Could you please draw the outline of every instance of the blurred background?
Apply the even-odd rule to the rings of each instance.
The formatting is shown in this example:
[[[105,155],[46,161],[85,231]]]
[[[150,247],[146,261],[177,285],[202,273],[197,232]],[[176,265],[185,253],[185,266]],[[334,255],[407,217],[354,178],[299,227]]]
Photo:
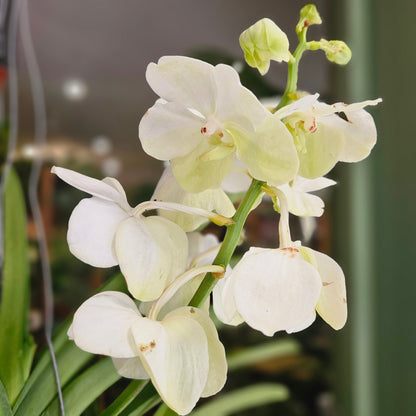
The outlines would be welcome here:
[[[301,347],[298,352],[233,373],[226,385],[227,390],[257,381],[279,381],[289,386],[292,395],[288,401],[259,408],[255,415],[383,416],[416,414],[415,316],[416,270],[414,263],[415,245],[416,182],[413,167],[416,154],[413,121],[415,50],[411,45],[416,7],[410,0],[399,0],[393,3],[386,0],[321,0],[316,3],[324,24],[310,27],[308,39],[343,39],[353,50],[353,59],[347,67],[341,68],[328,63],[321,52],[307,53],[302,60],[298,87],[311,93],[319,92],[324,100],[350,102],[382,97],[384,101],[373,112],[379,132],[379,141],[369,160],[356,166],[340,165],[330,176],[340,183],[324,196],[327,208],[309,244],[335,258],[343,268],[347,278],[350,316],[346,327],[337,334],[319,319],[311,328],[295,336]],[[68,218],[74,206],[85,195],[56,179],[48,170],[55,164],[99,178],[106,176],[116,176],[126,189],[132,206],[150,197],[163,169],[162,164],[146,155],[141,149],[137,134],[138,121],[156,98],[144,78],[147,64],[164,55],[189,55],[215,64],[221,62],[232,65],[239,71],[242,82],[260,98],[274,97],[283,91],[286,81],[286,65],[274,63],[265,78],[245,65],[237,40],[241,32],[262,17],[270,17],[288,34],[292,52],[296,45],[295,27],[300,8],[308,2],[288,0],[228,0],[194,1],[92,0],[88,1],[39,0],[29,3],[29,21],[44,88],[48,131],[39,194],[51,258],[57,323],[67,317],[115,270],[95,269],[80,262],[69,253],[65,237]],[[16,167],[26,190],[31,162],[40,155],[34,143],[34,108],[27,64],[23,58],[22,43],[17,43],[18,102],[19,108]],[[277,218],[266,204],[250,216],[246,229],[247,241],[250,245],[276,246],[278,233],[270,234],[270,227],[276,231]],[[2,20],[0,84],[0,153],[5,158],[10,121],[8,98],[8,55],[4,33],[8,18]],[[42,302],[38,256],[33,224],[29,221],[28,232],[33,244],[31,253],[33,267],[31,325],[41,344]],[[221,331],[220,336],[231,351],[265,341],[263,337],[244,327]],[[7,11],[7,2],[3,0],[0,7]],[[300,225],[294,222],[295,234]],[[275,338],[288,338],[283,333]]]

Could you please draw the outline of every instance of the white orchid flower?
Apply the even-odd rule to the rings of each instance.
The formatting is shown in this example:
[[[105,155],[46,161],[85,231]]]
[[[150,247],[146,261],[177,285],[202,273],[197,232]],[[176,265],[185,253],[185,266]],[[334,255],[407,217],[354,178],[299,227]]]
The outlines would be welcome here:
[[[251,248],[234,268],[229,277],[218,283],[214,290],[214,310],[220,320],[227,324],[236,325],[244,321],[250,326],[270,336],[279,331],[284,330],[289,333],[302,330],[312,324],[316,316],[315,310],[336,330],[344,326],[347,315],[345,280],[342,270],[335,261],[326,255],[292,242],[289,229],[287,204],[283,192],[279,191],[281,218],[279,226],[280,242],[280,249]]]
[[[374,106],[383,100],[379,99],[370,100],[352,104],[337,103],[330,105],[317,101],[319,94],[304,96],[293,103],[278,110],[274,115],[284,120],[286,125],[292,133],[298,153],[300,162],[299,173],[302,177],[313,179],[324,175],[330,171],[338,161],[349,162],[357,162],[367,157],[376,143],[377,137],[376,127],[372,116],[362,108],[369,105]],[[343,113],[346,119],[341,117],[336,113]]]
[[[123,293],[110,291],[98,294],[84,302],[76,312],[68,334],[78,347],[88,352],[110,356],[119,374],[125,377],[139,379],[150,379],[160,395],[167,405],[180,415],[188,414],[193,408],[200,397],[208,397],[218,392],[225,384],[227,368],[224,348],[219,339],[214,325],[205,311],[191,307],[183,307],[173,311],[159,321],[158,312],[171,293],[162,295],[163,302],[158,302],[148,317],[143,317],[130,297]],[[198,273],[223,269],[219,266],[204,266],[187,274],[186,279]],[[167,288],[168,293],[175,288]]]
[[[206,189],[219,187],[233,167],[235,155],[246,165],[252,177],[277,185],[287,182],[296,175],[298,167],[298,159],[291,135],[279,118],[271,115],[250,91],[242,86],[237,73],[232,67],[221,64],[216,66],[188,57],[173,56],[161,58],[158,62],[149,64],[145,75],[150,86],[161,98],[143,117],[139,126],[139,135],[144,151],[159,160],[170,160],[174,174],[181,187],[190,192],[200,192]]]
[[[124,190],[115,178],[106,178],[100,181],[64,168],[53,167],[52,172],[71,185],[93,196],[81,200],[72,213],[69,221],[67,237],[70,250],[76,257],[88,264],[98,267],[110,267],[118,264],[126,280],[129,290],[135,298],[144,301],[157,299],[166,287],[186,268],[188,255],[188,241],[185,233],[179,226],[164,218],[155,216],[143,217],[143,211],[160,208],[179,210],[190,214],[201,215],[221,223],[224,217],[201,209],[183,206],[175,203],[145,202],[133,208],[128,204]]]
[[[336,182],[328,178],[324,177],[313,179],[309,179],[298,176],[289,183],[276,187],[285,194],[287,200],[289,212],[300,217],[311,217],[309,216],[319,217],[323,214],[325,205],[323,201],[319,196],[310,194],[310,192],[314,192],[336,184]],[[272,197],[276,208],[279,210],[279,199],[275,196]],[[273,192],[274,186],[269,189]]]
[[[214,189],[210,189],[197,193],[191,193],[184,190],[177,182],[173,174],[171,166],[167,166],[164,171],[158,183],[151,199],[154,201],[163,201],[174,202],[192,207],[203,208],[209,211],[214,211],[226,217],[231,217],[235,214],[235,209],[233,204],[229,198],[222,189],[218,188]],[[188,232],[193,231],[207,221],[204,217],[174,211],[158,210],[160,215],[179,225],[184,231]]]

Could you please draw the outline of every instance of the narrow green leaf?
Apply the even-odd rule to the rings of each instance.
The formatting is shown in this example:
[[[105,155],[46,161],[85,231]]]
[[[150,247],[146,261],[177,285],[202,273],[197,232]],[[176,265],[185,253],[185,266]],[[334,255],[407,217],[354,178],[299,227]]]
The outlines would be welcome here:
[[[164,403],[162,403],[154,414],[154,416],[178,416],[178,414],[171,409]]]
[[[148,380],[132,380],[129,384],[124,390],[110,406],[104,411],[99,416],[116,416],[120,414],[141,392],[145,386]]]
[[[4,260],[0,322],[0,377],[9,397],[10,403],[14,402],[23,386],[33,359],[34,345],[29,336],[27,328],[29,301],[29,275],[28,246],[26,222],[26,211],[24,198],[18,177],[12,169],[7,180],[4,199]]]
[[[63,391],[63,397],[65,410],[68,415],[74,416],[78,416],[98,397],[108,388],[120,379],[110,358],[104,358],[89,368],[83,373],[72,381]],[[46,411],[45,416],[60,416],[60,408],[58,399],[56,397]]]
[[[152,408],[161,402],[161,399],[159,395],[156,391],[152,384],[148,382],[141,392],[124,410],[119,416],[142,416]]]
[[[289,396],[289,391],[284,385],[269,383],[265,383],[239,389],[229,393],[218,396],[213,400],[192,412],[192,416],[228,416],[238,412],[274,402],[286,401]]]
[[[54,398],[57,392],[55,377],[49,356],[45,356],[45,360],[49,360],[44,368],[40,368],[38,372],[36,367],[21,394],[13,407],[13,411],[16,416],[39,416]],[[67,343],[56,355],[57,363],[61,383],[62,387],[92,359],[93,355],[80,350],[74,343]]]
[[[3,385],[0,380],[0,415],[3,416],[12,416],[12,412],[7,393]]]
[[[300,351],[300,344],[295,340],[289,338],[265,343],[252,347],[248,347],[236,352],[227,355],[228,370],[231,371],[257,364],[266,360],[277,358],[285,356],[298,354]]]

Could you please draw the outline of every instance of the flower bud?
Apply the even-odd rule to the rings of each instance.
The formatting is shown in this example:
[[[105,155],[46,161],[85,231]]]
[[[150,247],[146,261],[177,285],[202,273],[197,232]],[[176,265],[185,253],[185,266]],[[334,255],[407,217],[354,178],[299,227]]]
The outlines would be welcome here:
[[[244,52],[246,61],[252,67],[257,68],[262,75],[267,74],[270,64],[270,59],[279,62],[283,61],[287,62],[290,58],[289,47],[289,42],[285,33],[271,20],[267,18],[263,18],[242,33],[239,39],[240,45]]]
[[[342,65],[346,65],[350,61],[352,54],[350,49],[345,42],[337,40],[328,41],[322,38],[319,42],[315,41],[309,42],[309,49],[314,50],[320,49],[324,51],[328,60],[337,64]]]
[[[306,5],[301,9],[300,14],[300,19],[296,27],[296,32],[299,34],[304,28],[314,24],[321,24],[322,22],[321,18],[317,10],[315,5],[311,4],[307,5]]]

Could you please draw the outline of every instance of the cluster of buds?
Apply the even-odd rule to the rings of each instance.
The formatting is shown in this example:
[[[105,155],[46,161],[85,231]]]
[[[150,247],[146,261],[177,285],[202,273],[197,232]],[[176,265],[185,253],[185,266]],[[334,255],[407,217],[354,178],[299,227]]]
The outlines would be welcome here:
[[[149,85],[159,97],[139,122],[139,137],[144,151],[167,165],[151,200],[132,208],[128,203],[123,188],[115,178],[106,178],[101,181],[61,168],[53,168],[53,172],[66,182],[93,196],[78,203],[69,221],[68,242],[71,252],[82,261],[97,267],[109,267],[119,265],[133,299],[124,293],[105,292],[88,299],[78,310],[68,334],[80,348],[90,352],[111,356],[119,374],[128,378],[150,379],[166,404],[180,415],[189,414],[199,398],[216,394],[225,384],[227,368],[224,349],[208,313],[210,292],[213,288],[213,309],[219,320],[232,326],[243,322],[271,337],[276,331],[297,332],[311,325],[317,313],[336,330],[342,328],[347,318],[345,280],[342,270],[334,260],[291,239],[288,213],[302,217],[321,216],[324,208],[324,202],[311,192],[333,185],[334,181],[324,177],[338,162],[357,162],[367,157],[376,142],[377,134],[373,118],[363,107],[377,104],[380,100],[367,101],[350,105],[339,103],[328,105],[318,100],[319,94],[298,94],[292,78],[279,105],[270,111],[241,83],[237,72],[230,66],[220,64],[215,66],[189,57],[166,56],[148,66],[146,76]],[[309,5],[302,9],[297,31],[300,43],[293,56],[290,52],[287,36],[269,19],[260,20],[241,35],[240,42],[248,64],[266,74],[271,60],[289,62],[290,70],[296,69],[301,55],[305,50],[323,49],[330,61],[344,65],[350,58],[350,49],[341,41],[306,42],[306,29],[312,24],[320,24],[321,20],[314,6]],[[209,220],[219,225],[242,228],[245,218],[236,211],[228,195],[237,192],[247,192],[244,209],[248,212],[260,203],[263,194],[270,195],[280,216],[278,248],[250,248],[233,270],[216,257],[219,250],[231,252],[236,248],[226,239],[222,246],[213,235],[203,235],[195,231]],[[190,303],[207,274],[214,275],[218,282],[206,291],[197,307]],[[157,214],[144,216],[145,211],[157,209]],[[254,183],[260,190],[255,196],[252,192]]]

